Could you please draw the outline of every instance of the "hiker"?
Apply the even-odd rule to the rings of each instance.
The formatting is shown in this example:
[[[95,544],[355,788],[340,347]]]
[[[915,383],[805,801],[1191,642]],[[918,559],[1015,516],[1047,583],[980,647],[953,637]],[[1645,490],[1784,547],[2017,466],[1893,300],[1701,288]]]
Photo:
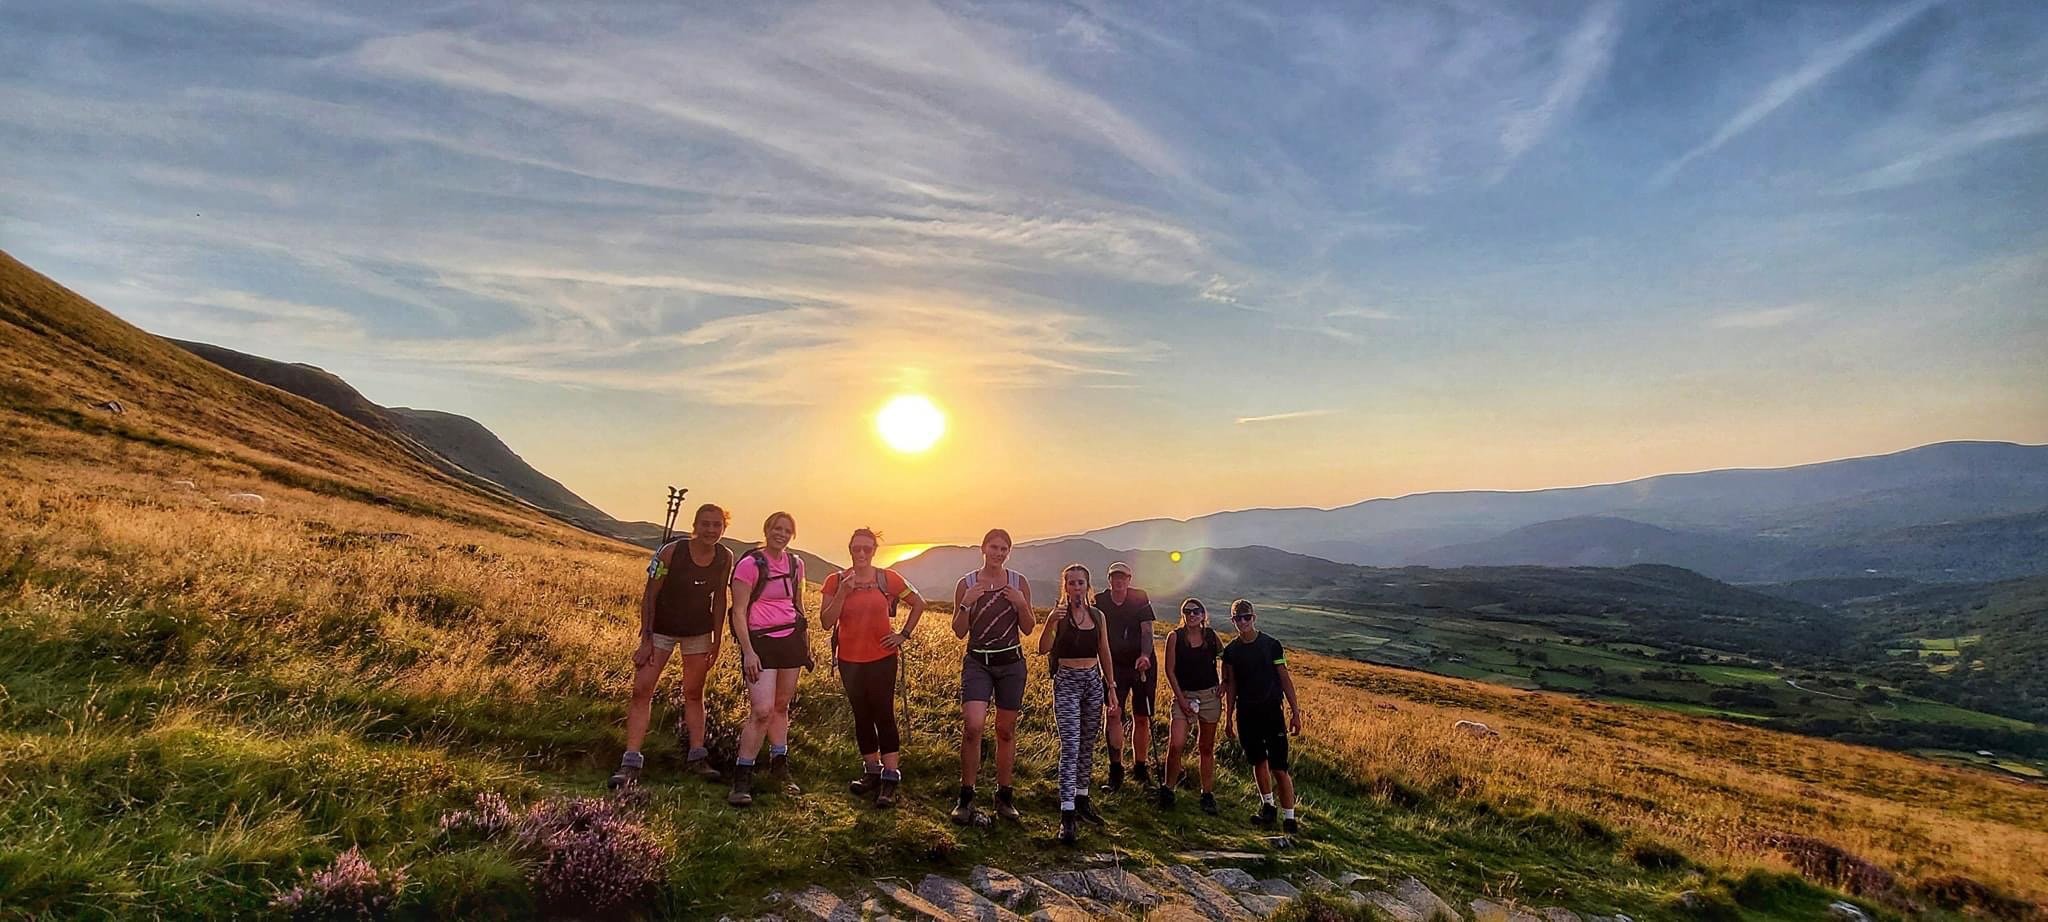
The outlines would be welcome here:
[[[848,547],[852,567],[827,577],[821,589],[820,623],[832,632],[835,659],[855,722],[856,738],[863,762],[861,776],[848,786],[855,796],[871,797],[876,808],[894,807],[900,782],[900,739],[894,702],[900,669],[900,650],[911,638],[927,604],[913,585],[894,571],[872,565],[881,537],[870,528],[853,531]],[[899,632],[892,623],[898,603],[908,600],[908,613]]]
[[[719,624],[725,611],[734,565],[733,553],[720,542],[731,518],[719,505],[705,504],[697,509],[688,539],[672,541],[659,548],[650,561],[641,606],[639,644],[631,659],[636,673],[627,712],[626,747],[619,768],[607,782],[613,790],[637,782],[645,765],[641,748],[646,738],[657,681],[673,653],[682,657],[685,726],[688,739],[686,770],[711,782],[722,776],[708,761],[704,691],[707,676],[720,651]]]
[[[1133,574],[1130,565],[1118,560],[1108,567],[1109,588],[1095,595],[1093,604],[1105,613],[1120,713],[1129,716],[1134,778],[1143,790],[1152,786],[1148,767],[1158,675],[1154,669],[1154,646],[1153,627],[1156,617],[1145,592],[1132,587]],[[1118,720],[1108,725],[1109,777],[1104,789],[1113,793],[1121,788],[1124,778],[1123,756],[1126,733],[1124,721]]]
[[[1223,709],[1217,669],[1222,645],[1215,631],[1209,628],[1205,606],[1196,598],[1187,598],[1180,606],[1183,623],[1169,634],[1164,645],[1164,672],[1173,694],[1167,758],[1157,794],[1159,807],[1170,810],[1174,804],[1174,786],[1180,777],[1181,761],[1191,724],[1196,727],[1199,764],[1200,805],[1203,812],[1214,816],[1219,811],[1213,791],[1217,725]]]
[[[1060,747],[1059,754],[1060,841],[1070,845],[1077,841],[1079,820],[1102,826],[1104,821],[1091,805],[1092,764],[1097,733],[1102,729],[1105,709],[1111,722],[1119,716],[1109,637],[1104,613],[1089,602],[1090,572],[1078,562],[1063,569],[1061,598],[1049,615],[1050,627],[1040,638],[1039,653],[1051,657],[1055,722]]]
[[[987,821],[974,805],[981,758],[981,743],[991,702],[996,710],[995,812],[1004,819],[1019,820],[1012,787],[1016,724],[1021,710],[1028,671],[1021,640],[1036,628],[1028,580],[1005,565],[1013,544],[1007,530],[990,529],[981,545],[983,566],[961,578],[955,586],[952,631],[968,643],[963,659],[961,685],[963,728],[960,752],[961,784],[957,804],[949,814],[954,823],[979,825]]]
[[[1254,607],[1247,599],[1233,601],[1231,618],[1239,634],[1221,653],[1225,726],[1239,741],[1254,772],[1263,803],[1251,822],[1268,828],[1280,817],[1285,833],[1299,832],[1288,758],[1288,736],[1302,733],[1301,714],[1281,643],[1257,630]],[[1281,708],[1283,697],[1289,713],[1283,723]]]
[[[788,512],[775,512],[763,523],[764,542],[736,563],[731,586],[730,624],[741,653],[742,674],[749,690],[750,720],[743,726],[728,804],[750,806],[757,757],[765,738],[769,746],[768,776],[795,794],[788,763],[788,740],[791,704],[795,696],[800,670],[812,666],[807,627],[802,609],[803,565],[789,545],[796,532],[796,522]]]

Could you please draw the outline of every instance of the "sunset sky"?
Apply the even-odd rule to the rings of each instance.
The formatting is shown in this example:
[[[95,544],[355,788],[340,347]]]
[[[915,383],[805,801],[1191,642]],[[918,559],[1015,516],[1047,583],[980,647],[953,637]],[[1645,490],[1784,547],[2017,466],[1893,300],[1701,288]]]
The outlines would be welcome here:
[[[831,548],[864,523],[899,541],[971,540],[993,524],[1027,537],[1254,505],[1326,505],[1433,489],[1538,488],[1727,466],[1778,466],[1968,437],[2048,443],[2048,8],[2038,1],[1264,4],[697,4],[314,4],[293,0],[33,1],[7,5],[0,50],[0,247],[146,329],[334,370],[378,402],[475,416],[540,469],[620,518],[658,519],[666,483],[730,505],[746,538],[778,507],[798,515],[800,544]],[[920,455],[887,448],[872,423],[884,401],[926,394],[947,413],[946,434]]]

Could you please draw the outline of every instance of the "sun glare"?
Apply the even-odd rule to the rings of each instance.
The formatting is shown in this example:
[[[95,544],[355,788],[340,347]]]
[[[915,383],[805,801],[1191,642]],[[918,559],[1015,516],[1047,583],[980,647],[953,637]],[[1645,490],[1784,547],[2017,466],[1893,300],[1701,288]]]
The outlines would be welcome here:
[[[878,434],[892,448],[900,452],[912,454],[924,452],[933,446],[944,433],[947,421],[943,412],[931,399],[921,395],[900,395],[888,401],[877,414],[875,423]]]

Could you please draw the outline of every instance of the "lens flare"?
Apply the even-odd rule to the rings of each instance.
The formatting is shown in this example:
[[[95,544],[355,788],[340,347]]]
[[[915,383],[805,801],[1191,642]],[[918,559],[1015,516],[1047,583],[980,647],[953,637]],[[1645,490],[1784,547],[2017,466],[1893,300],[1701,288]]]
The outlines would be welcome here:
[[[907,394],[895,397],[886,403],[876,415],[875,424],[878,435],[894,450],[908,454],[921,453],[931,448],[946,431],[946,415],[932,400],[922,395]]]

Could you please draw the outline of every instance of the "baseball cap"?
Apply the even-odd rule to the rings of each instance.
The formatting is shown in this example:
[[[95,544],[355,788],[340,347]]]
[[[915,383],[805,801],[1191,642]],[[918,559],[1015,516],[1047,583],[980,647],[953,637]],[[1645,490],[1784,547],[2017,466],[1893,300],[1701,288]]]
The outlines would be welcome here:
[[[1128,563],[1122,561],[1112,562],[1108,569],[1108,574],[1113,575],[1120,573],[1124,575],[1132,575],[1132,569]]]

